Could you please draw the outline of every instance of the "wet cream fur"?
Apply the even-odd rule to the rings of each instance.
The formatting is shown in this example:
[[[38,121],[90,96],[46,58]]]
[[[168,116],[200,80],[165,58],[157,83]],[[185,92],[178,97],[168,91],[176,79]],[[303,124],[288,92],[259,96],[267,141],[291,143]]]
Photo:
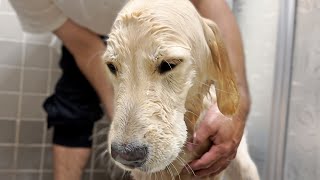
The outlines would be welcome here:
[[[196,126],[204,115],[210,104],[217,101],[220,111],[226,115],[233,115],[237,109],[239,97],[224,45],[218,33],[218,29],[214,23],[201,17],[191,3],[187,0],[130,0],[120,12],[113,25],[104,58],[107,64],[113,64],[118,72],[114,74],[108,70],[108,75],[114,86],[115,98],[114,102],[115,110],[114,118],[110,128],[108,141],[110,153],[111,142],[145,144],[150,148],[146,163],[139,169],[130,169],[115,161],[120,167],[131,172],[135,180],[178,179],[187,180],[192,178],[192,172],[187,175],[180,175],[180,172],[187,162],[199,157],[202,152],[206,151],[209,145],[203,145],[193,152],[186,151],[185,144],[188,137],[192,135]],[[236,158],[224,173],[226,178],[239,180],[244,179],[255,180],[259,179],[256,168],[248,153],[246,142],[244,137]],[[161,74],[158,69],[162,62],[169,62],[177,65],[172,70]]]

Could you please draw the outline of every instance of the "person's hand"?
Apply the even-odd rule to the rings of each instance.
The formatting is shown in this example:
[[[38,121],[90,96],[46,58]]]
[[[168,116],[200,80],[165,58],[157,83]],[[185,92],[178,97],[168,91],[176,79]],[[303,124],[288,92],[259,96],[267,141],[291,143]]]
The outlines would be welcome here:
[[[217,175],[228,166],[230,162],[234,159],[244,131],[245,119],[241,119],[235,115],[235,116],[231,118],[223,115],[219,110],[217,104],[213,104],[210,108],[206,114],[203,121],[199,125],[198,129],[195,131],[192,144],[196,146],[210,139],[212,145],[208,152],[204,153],[201,158],[193,161],[189,164],[191,168],[194,172],[196,176],[200,176]],[[187,147],[192,151],[194,148],[191,146]]]

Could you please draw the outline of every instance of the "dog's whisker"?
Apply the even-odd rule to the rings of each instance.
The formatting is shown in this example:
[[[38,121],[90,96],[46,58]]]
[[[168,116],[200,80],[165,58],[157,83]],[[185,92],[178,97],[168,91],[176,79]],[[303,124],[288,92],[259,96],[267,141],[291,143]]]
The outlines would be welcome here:
[[[237,94],[230,92],[217,88],[215,88],[217,92],[218,91],[232,95],[237,95]]]
[[[124,170],[122,175],[122,179],[126,178],[125,177],[129,172]]]
[[[166,171],[161,171],[160,176],[161,176],[161,180],[163,180],[163,173]]]
[[[108,154],[108,150],[106,150],[102,152],[101,155],[102,158],[106,158],[107,154]]]
[[[185,167],[187,164],[179,155],[177,158],[177,159],[181,164],[181,165]],[[188,168],[185,169],[189,172],[187,173],[190,174],[190,172]]]
[[[97,155],[97,160],[99,158],[103,159],[108,157],[109,156],[108,152],[109,153],[108,149],[105,149],[100,151],[96,150],[95,152]]]
[[[196,80],[196,82],[198,82],[200,84],[205,86],[209,88],[212,86],[210,85]]]
[[[97,138],[103,136],[107,136],[108,134],[109,133],[105,133],[99,132],[101,133],[96,133],[90,136],[92,137],[89,138],[94,139],[92,138]]]
[[[170,165],[166,167],[168,171],[166,172],[169,172],[170,177],[173,179],[173,175],[170,168]]]
[[[106,147],[107,149],[108,145],[108,138],[107,140],[108,136],[109,135],[104,136],[107,138],[105,139],[103,139],[99,142],[97,142],[96,147],[100,148],[101,147]]]
[[[215,90],[218,91],[225,93],[232,94],[233,95],[237,95],[235,93],[229,92],[216,87],[215,85]],[[212,85],[204,83],[197,80],[196,81],[205,86],[209,88],[210,90],[211,86]],[[211,80],[216,83],[218,81],[215,80]]]
[[[110,126],[106,126],[108,127],[105,127],[97,131],[96,133],[107,132],[110,128]]]
[[[189,174],[190,174],[190,170],[191,172],[195,177],[195,172],[194,171],[188,163],[186,163],[186,166],[185,166]]]
[[[195,122],[191,121],[189,118],[185,117],[185,121],[186,119],[193,127],[195,124]]]
[[[194,121],[193,123],[187,116],[184,116],[184,120],[185,119],[193,125],[194,125]],[[185,113],[181,111],[180,111],[178,112]]]
[[[199,145],[199,144],[191,142],[185,142],[188,144],[195,145]]]
[[[182,165],[184,166],[185,164],[181,157],[180,156],[179,154],[177,157],[177,159],[181,164]]]
[[[101,154],[96,157],[95,156],[95,161],[97,161],[106,160],[107,158],[106,154],[108,153],[101,153]]]
[[[103,162],[107,162],[108,164],[107,168],[108,167],[110,166],[110,159],[109,161],[106,155],[108,152],[109,151],[105,151],[99,154],[94,158],[94,162],[101,162],[103,159]],[[106,165],[105,163],[104,165]]]
[[[98,151],[102,149],[108,149],[108,142],[104,142],[106,143],[102,143],[94,147],[93,148],[94,151]]]
[[[178,156],[181,160],[182,161],[184,162],[186,169],[190,175],[190,170],[191,172],[195,177],[195,173],[188,163],[182,158]]]
[[[173,163],[171,163],[176,172],[178,176],[179,180],[181,180],[180,173],[179,172]]]
[[[189,110],[186,110],[186,112],[189,112],[194,115],[198,118],[200,116],[195,113]]]
[[[174,174],[172,168],[171,169],[172,163],[169,164],[169,169],[171,173],[171,178],[174,179]]]
[[[107,127],[106,127],[102,129],[101,129],[97,132],[95,133],[91,136],[92,138],[97,137],[104,135],[108,135],[108,132],[110,128],[109,126]]]
[[[172,169],[170,168],[171,175],[172,179],[173,180],[175,179]]]
[[[148,180],[149,179],[153,178],[152,177],[152,174],[151,173],[147,173]],[[148,171],[147,170],[147,172],[148,172]]]
[[[184,161],[181,161],[180,157],[179,159],[179,155],[177,158],[179,164],[183,166],[186,164],[184,163],[182,162]]]
[[[156,180],[156,173],[151,174],[155,177],[151,179]]]

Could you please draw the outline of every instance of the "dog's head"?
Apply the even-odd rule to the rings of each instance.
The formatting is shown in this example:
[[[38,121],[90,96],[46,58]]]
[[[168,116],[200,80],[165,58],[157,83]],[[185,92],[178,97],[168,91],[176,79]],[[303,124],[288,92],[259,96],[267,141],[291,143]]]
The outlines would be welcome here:
[[[188,0],[157,0],[151,1],[133,0],[128,3],[119,14],[115,21],[109,37],[107,49],[104,57],[106,61],[110,78],[114,86],[115,98],[114,104],[115,108],[114,117],[109,134],[109,152],[118,165],[128,170],[137,169],[148,172],[156,172],[164,169],[175,160],[183,148],[187,138],[187,129],[183,114],[189,109],[185,104],[191,104],[201,106],[201,102],[193,102],[202,97],[201,89],[209,83],[214,82],[216,88],[218,105],[223,114],[234,114],[238,103],[238,93],[227,57],[226,51],[214,23],[201,18],[196,10]]]

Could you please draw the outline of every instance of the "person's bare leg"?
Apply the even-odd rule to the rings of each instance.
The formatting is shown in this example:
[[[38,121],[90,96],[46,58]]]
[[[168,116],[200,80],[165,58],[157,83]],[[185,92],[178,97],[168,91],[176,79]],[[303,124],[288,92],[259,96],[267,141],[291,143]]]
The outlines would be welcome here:
[[[54,180],[81,180],[86,165],[90,156],[91,150],[90,148],[73,148],[57,145],[53,145],[53,158],[54,176]]]

